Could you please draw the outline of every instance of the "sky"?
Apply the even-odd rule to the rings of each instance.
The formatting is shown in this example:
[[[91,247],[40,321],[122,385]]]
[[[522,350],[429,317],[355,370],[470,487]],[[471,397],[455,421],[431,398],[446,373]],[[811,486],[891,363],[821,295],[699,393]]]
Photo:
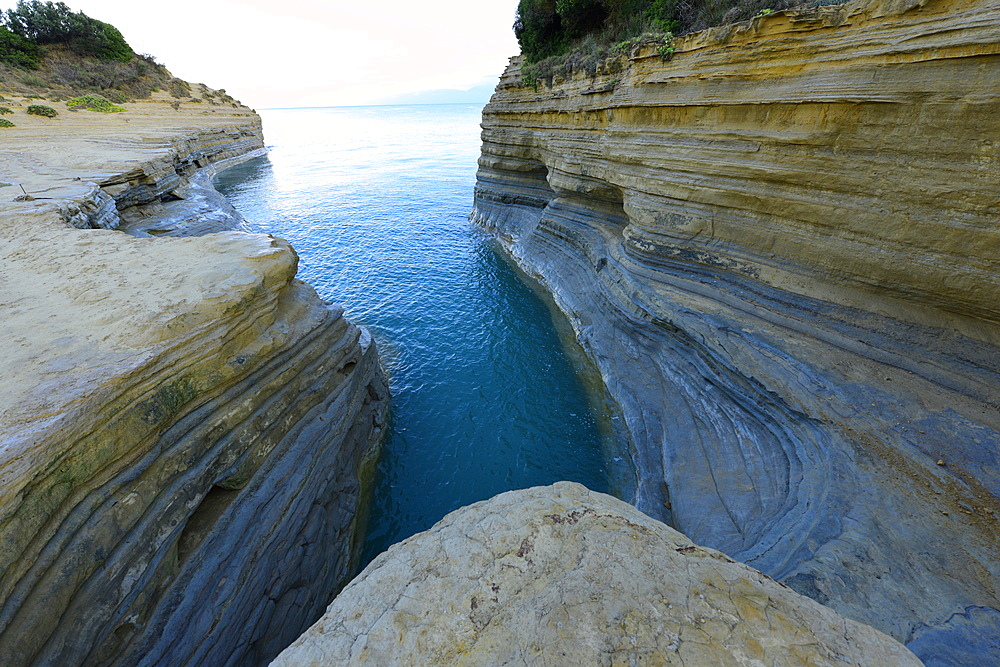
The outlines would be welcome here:
[[[136,53],[151,53],[177,77],[224,90],[252,108],[359,105],[402,102],[485,101],[510,58],[520,51],[511,29],[518,0],[158,0],[64,0],[70,8],[116,26]],[[16,0],[0,0],[0,7],[11,8]],[[470,91],[461,95],[427,91]]]

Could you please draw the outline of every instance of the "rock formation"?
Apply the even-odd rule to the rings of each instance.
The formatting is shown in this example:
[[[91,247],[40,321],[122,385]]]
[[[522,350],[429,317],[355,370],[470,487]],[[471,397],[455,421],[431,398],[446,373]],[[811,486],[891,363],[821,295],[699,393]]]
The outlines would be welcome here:
[[[653,46],[637,46],[627,58],[608,61],[592,76],[582,72],[533,87],[522,85],[519,57],[513,59],[485,113],[474,218],[497,233],[522,266],[545,282],[569,317],[623,412],[634,446],[638,508],[844,614],[907,642],[930,662],[942,653],[977,665],[1000,642],[1000,465],[1000,140],[1000,3],[996,0],[880,0],[793,10],[678,38],[673,59],[665,62]]]
[[[714,550],[699,547],[677,532],[616,499],[564,481],[553,486],[506,493],[453,512],[429,530],[389,548],[348,585],[316,624],[272,663],[272,667],[359,664],[486,665],[515,664],[601,665],[610,664],[765,665],[920,665],[919,661],[901,644],[871,628],[850,620]]]
[[[344,582],[356,553],[356,515],[384,419],[386,387],[371,338],[295,277],[297,257],[288,244],[271,236],[230,231],[192,238],[157,238],[153,235],[202,233],[232,225],[234,215],[214,209],[201,169],[262,149],[259,118],[244,108],[221,112],[155,98],[119,114],[64,113],[54,120],[29,117],[5,134],[0,168],[2,334],[0,414],[0,649],[4,664],[240,665],[267,662],[315,620]],[[125,223],[144,239],[110,229]]]

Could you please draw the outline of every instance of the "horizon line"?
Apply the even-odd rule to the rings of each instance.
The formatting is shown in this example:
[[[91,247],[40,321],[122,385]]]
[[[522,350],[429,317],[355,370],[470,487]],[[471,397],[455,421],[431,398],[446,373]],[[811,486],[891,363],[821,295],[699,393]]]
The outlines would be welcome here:
[[[312,106],[276,107],[263,107],[254,110],[264,111],[269,110],[283,110],[316,109],[351,108],[380,107],[419,106],[445,106],[476,105],[485,106],[489,102],[443,102],[441,103],[393,103],[371,104],[332,105]]]

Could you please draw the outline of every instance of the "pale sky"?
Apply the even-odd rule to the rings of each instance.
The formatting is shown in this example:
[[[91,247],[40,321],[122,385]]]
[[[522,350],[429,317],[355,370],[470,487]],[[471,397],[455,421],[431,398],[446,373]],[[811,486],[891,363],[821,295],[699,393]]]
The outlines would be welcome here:
[[[253,108],[373,104],[415,92],[439,89],[468,89],[497,81],[509,58],[520,51],[511,29],[518,0],[171,0],[165,3],[142,0],[64,0],[70,8],[116,26],[137,53],[150,53],[180,78],[222,89]],[[11,8],[16,0],[0,0],[0,7]]]

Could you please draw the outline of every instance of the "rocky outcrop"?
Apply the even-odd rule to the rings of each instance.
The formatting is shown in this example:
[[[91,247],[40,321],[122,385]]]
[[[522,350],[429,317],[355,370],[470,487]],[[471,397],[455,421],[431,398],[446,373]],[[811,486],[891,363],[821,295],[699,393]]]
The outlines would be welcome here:
[[[929,660],[945,652],[981,661],[1000,638],[1000,545],[997,518],[1000,514],[1000,266],[1000,177],[1000,4],[995,0],[931,0],[863,3],[793,10],[677,39],[674,59],[664,63],[654,46],[637,46],[628,58],[606,62],[593,77],[583,73],[534,88],[521,85],[520,58],[513,59],[485,113],[474,218],[497,232],[515,258],[548,286],[599,366],[631,432],[639,481],[636,505],[709,547],[717,548],[827,605],[909,643]]]
[[[242,217],[211,185],[211,180],[218,171],[238,162],[263,155],[264,149],[258,118],[256,123],[172,138],[166,157],[154,162],[148,162],[128,172],[105,179],[100,183],[101,192],[112,195],[120,214],[120,229],[136,236],[192,236],[235,229],[245,229]]]
[[[30,120],[19,125],[0,159],[0,181],[22,182],[33,199],[13,202],[14,186],[1,188],[0,293],[5,350],[0,362],[0,649],[5,664],[245,665],[268,661],[318,617],[348,576],[357,554],[356,519],[384,420],[386,387],[371,338],[294,277],[298,260],[290,245],[272,236],[231,231],[190,238],[139,238],[105,228],[140,218],[149,230],[164,216],[184,221],[171,207],[198,185],[197,170],[260,148],[260,121],[246,109],[224,115],[148,104],[130,106],[127,119],[77,115],[47,125]],[[209,231],[198,223],[188,233]]]
[[[433,664],[464,665],[543,664],[833,665],[917,665],[921,663],[901,644],[869,627],[849,620],[714,550],[699,547],[679,533],[614,498],[566,483],[506,493],[451,513],[434,527],[390,548],[367,567],[330,606],[325,615],[271,664],[275,667],[358,664]]]

